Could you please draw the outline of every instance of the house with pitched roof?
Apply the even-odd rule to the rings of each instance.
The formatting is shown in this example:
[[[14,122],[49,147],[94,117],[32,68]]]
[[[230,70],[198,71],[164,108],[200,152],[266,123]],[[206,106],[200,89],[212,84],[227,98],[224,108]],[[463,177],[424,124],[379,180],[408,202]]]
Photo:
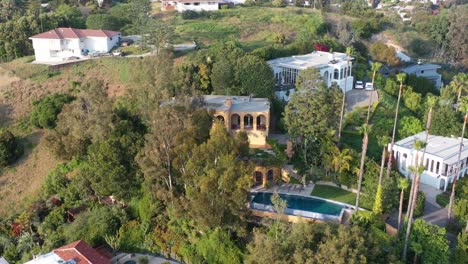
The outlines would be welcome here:
[[[37,256],[36,255],[34,259],[27,262],[24,264],[53,264],[57,263],[66,264],[111,264],[110,257],[100,253],[95,249],[89,246],[86,242],[80,240],[56,249],[46,254]]]
[[[457,137],[446,137],[430,135],[426,147],[426,152],[423,160],[423,149],[417,150],[413,147],[415,140],[424,141],[426,135],[424,131],[396,142],[393,148],[393,157],[396,161],[395,163],[400,173],[407,177],[412,178],[414,177],[409,168],[416,165],[416,156],[419,158],[419,163],[424,165],[425,169],[421,175],[421,182],[441,190],[446,191],[449,183],[453,182],[457,171],[456,169],[459,163],[459,177],[464,177],[468,172],[468,147],[465,143],[462,147],[462,152],[459,162],[458,155],[460,148],[460,142],[461,138]]]
[[[57,28],[31,37],[35,55],[36,62],[42,62],[46,63],[51,62],[61,62],[73,57],[82,58],[94,54],[106,53],[118,45],[122,34],[119,32],[107,30],[95,30],[66,28]]]
[[[436,88],[440,89],[442,85],[442,75],[436,71],[442,67],[436,64],[429,64],[431,63],[421,64],[419,63],[403,68],[402,71],[408,74],[414,74],[419,77],[423,77],[428,79],[432,81],[436,87]]]

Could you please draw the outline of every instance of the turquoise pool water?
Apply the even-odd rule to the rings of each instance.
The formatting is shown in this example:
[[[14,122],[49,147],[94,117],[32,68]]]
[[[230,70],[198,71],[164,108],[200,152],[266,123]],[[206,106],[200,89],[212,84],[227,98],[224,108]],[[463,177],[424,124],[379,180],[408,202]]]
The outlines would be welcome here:
[[[288,209],[305,211],[310,212],[322,214],[335,216],[339,216],[344,206],[311,197],[300,196],[296,195],[286,194],[280,194],[280,197],[287,202],[287,207]],[[272,205],[271,199],[272,193],[259,192],[255,194],[252,203],[267,205]]]

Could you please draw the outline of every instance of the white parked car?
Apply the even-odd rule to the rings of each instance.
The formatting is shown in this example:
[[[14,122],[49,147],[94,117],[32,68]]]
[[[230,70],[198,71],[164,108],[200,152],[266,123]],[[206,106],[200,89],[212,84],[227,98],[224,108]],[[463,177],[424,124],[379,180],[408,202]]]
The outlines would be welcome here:
[[[356,81],[355,85],[355,89],[363,89],[364,87],[364,85],[362,81]]]
[[[372,82],[367,82],[365,85],[365,90],[372,91],[374,90],[374,87]]]

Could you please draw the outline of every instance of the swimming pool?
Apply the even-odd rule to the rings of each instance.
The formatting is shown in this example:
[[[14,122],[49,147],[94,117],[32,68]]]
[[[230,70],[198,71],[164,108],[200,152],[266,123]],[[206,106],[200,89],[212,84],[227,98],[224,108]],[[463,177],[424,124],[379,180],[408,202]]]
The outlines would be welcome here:
[[[343,205],[327,201],[319,198],[288,194],[279,194],[281,198],[287,202],[287,207],[285,211],[285,214],[293,215],[322,220],[331,221],[340,221],[341,216],[346,205]],[[253,193],[253,198],[250,204],[251,209],[275,212],[271,200],[273,193],[263,192]]]

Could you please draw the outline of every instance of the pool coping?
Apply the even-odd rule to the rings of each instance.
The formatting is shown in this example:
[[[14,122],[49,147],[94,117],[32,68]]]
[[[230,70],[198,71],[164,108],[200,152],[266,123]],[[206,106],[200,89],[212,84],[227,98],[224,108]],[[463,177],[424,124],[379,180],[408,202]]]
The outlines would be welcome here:
[[[312,198],[343,206],[338,216],[336,215],[325,214],[316,212],[311,212],[302,210],[298,210],[289,208],[286,208],[284,213],[287,215],[296,216],[312,219],[324,221],[336,221],[340,223],[342,222],[343,216],[345,211],[355,211],[355,206],[344,203],[315,196],[283,192],[278,192],[278,194],[282,194],[298,196],[308,198]],[[253,196],[249,202],[249,207],[251,210],[255,210],[267,212],[276,213],[274,210],[263,209],[252,207],[252,205],[259,203],[253,203]],[[272,194],[276,192],[269,191],[250,191],[249,194],[268,193]],[[303,212],[311,216],[307,216],[302,214],[293,214],[296,213],[300,213]],[[357,208],[361,211],[367,211],[362,208]],[[268,207],[265,204],[264,207]],[[286,211],[289,209],[289,212]]]

